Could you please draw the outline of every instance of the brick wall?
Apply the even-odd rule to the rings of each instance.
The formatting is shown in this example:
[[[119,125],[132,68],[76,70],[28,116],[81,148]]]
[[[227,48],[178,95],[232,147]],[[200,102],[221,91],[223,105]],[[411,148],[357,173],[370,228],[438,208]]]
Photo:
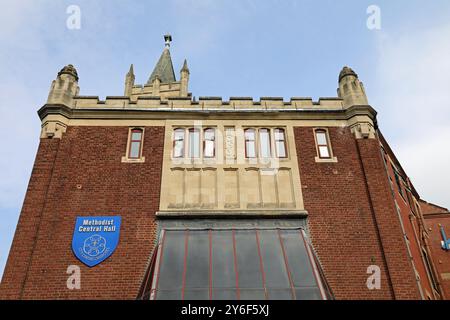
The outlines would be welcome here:
[[[121,158],[125,153],[128,135],[128,127],[69,127],[61,140],[47,139],[41,141],[26,197],[0,290],[0,298],[82,299],[86,298],[133,299],[137,297],[153,249],[156,234],[155,215],[159,205],[164,132],[164,127],[148,127],[145,131],[143,154],[146,159],[145,163],[122,163]],[[334,155],[338,158],[338,163],[315,163],[316,151],[312,128],[296,127],[295,134],[304,203],[309,213],[309,224],[313,243],[333,292],[338,299],[397,299],[419,298],[418,292],[380,152],[378,140],[356,140],[348,128],[329,128]],[[120,242],[114,254],[95,268],[86,267],[74,257],[71,248],[72,235],[76,216],[122,215],[122,222]],[[381,267],[382,285],[381,290],[367,290],[367,268],[370,264]],[[81,266],[81,290],[68,290],[66,268],[73,264]]]
[[[378,141],[374,139],[356,140],[348,128],[328,128],[334,154],[339,159],[337,163],[315,163],[316,153],[313,128],[297,127],[295,131],[296,143],[305,208],[309,214],[309,225],[313,244],[317,252],[326,276],[337,299],[400,299],[419,298],[417,287],[396,211],[379,149]],[[367,268],[371,265],[378,265],[381,269],[381,290],[368,290],[366,283],[368,277]]]
[[[45,202],[54,163],[58,149],[60,140],[58,139],[46,139],[41,141],[37,153],[27,191],[11,248],[9,256],[0,285],[0,299],[18,299],[21,295],[22,289],[22,285],[26,279],[26,275],[34,245],[39,224]]]
[[[387,175],[391,178],[394,197],[400,211],[400,215],[402,220],[404,231],[409,241],[409,246],[413,264],[419,276],[420,284],[423,296],[426,299],[433,299],[434,297],[433,289],[431,281],[432,281],[431,270],[430,271],[430,276],[428,272],[427,273],[426,258],[422,250],[426,245],[423,235],[424,231],[420,214],[415,211],[414,204],[412,201],[412,195],[408,195],[408,192],[401,181],[400,185],[402,192],[400,194],[399,186],[396,182],[395,174],[389,158],[386,154],[387,164]],[[410,207],[409,198],[413,207]]]
[[[146,163],[121,163],[121,157],[125,155],[128,136],[128,127],[69,127],[61,140],[41,140],[29,187],[6,268],[0,292],[0,298],[47,299],[80,299],[91,298],[114,299],[136,299],[153,249],[156,234],[155,213],[159,207],[164,131],[164,127],[146,127],[143,151]],[[72,254],[71,243],[76,216],[118,215],[122,216],[122,224],[119,244],[113,255],[99,265],[88,269]],[[66,283],[68,277],[66,270],[69,265],[77,265],[81,267],[81,290],[67,290]]]
[[[381,241],[394,293],[395,299],[420,299],[421,297],[414,270],[408,250],[401,223],[399,214],[396,208],[384,162],[380,149],[379,141],[375,139],[359,139],[357,143],[360,156],[368,186],[369,194]]]
[[[438,273],[439,281],[444,292],[444,299],[450,299],[450,251],[443,250],[441,246],[442,237],[440,229],[441,225],[444,229],[447,237],[450,237],[450,213],[447,209],[440,207],[421,201],[420,206],[424,216],[425,225],[429,232],[430,238],[430,249],[433,261]]]

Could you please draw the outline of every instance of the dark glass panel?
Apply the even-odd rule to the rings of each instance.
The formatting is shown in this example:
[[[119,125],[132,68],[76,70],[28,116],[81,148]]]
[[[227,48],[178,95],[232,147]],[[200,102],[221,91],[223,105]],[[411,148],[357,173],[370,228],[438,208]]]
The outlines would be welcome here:
[[[185,289],[184,294],[184,300],[209,300],[209,289],[196,289],[198,290],[192,289]]]
[[[212,231],[212,254],[213,258],[212,273],[212,284],[213,288],[236,288],[236,277],[234,259],[233,246],[232,231]]]
[[[319,289],[317,288],[296,288],[296,299],[299,300],[323,300]]]
[[[209,271],[210,267],[209,260],[209,238],[208,231],[189,231],[187,256],[186,265],[186,288],[205,288],[209,290]]]
[[[162,257],[159,274],[158,289],[165,289],[170,290],[179,289],[180,293],[181,293],[184,264],[185,240],[185,231],[166,231],[162,251]]]
[[[158,290],[156,293],[156,300],[181,300],[181,290]]]
[[[293,300],[293,294],[291,289],[268,289],[268,299],[271,300]]]
[[[218,288],[213,290],[213,300],[237,300],[237,290],[235,289],[226,289]]]
[[[260,230],[258,232],[264,269],[266,280],[266,288],[285,288],[290,289],[289,277],[286,270],[286,266],[277,230]]]
[[[282,237],[285,250],[289,266],[294,287],[312,287],[317,285],[311,265],[305,246],[304,242],[299,230],[281,230],[280,232]]]
[[[264,289],[240,289],[240,300],[265,300],[266,298]]]
[[[240,230],[235,232],[236,244],[237,258],[239,281],[239,288],[263,288],[263,283],[259,257],[258,253],[255,230]]]

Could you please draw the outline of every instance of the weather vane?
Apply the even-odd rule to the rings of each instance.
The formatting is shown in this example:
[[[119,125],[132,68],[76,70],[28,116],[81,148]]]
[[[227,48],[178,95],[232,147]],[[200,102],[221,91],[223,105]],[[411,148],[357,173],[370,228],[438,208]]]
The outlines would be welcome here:
[[[164,35],[165,43],[165,45],[168,49],[170,46],[170,44],[172,40],[172,36],[169,34],[165,34],[167,35]]]

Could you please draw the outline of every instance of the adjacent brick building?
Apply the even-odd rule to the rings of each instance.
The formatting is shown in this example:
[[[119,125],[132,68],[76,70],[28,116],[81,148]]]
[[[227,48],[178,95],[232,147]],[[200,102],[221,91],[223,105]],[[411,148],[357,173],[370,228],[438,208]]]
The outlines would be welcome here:
[[[436,282],[440,283],[445,294],[446,299],[449,299],[450,295],[450,247],[448,246],[449,242],[447,236],[450,236],[450,211],[447,209],[422,200],[420,200],[419,204],[423,214],[424,224],[428,232],[430,241],[429,242],[431,254],[436,269],[437,277]],[[447,246],[444,246],[444,236],[447,241]]]
[[[38,111],[42,124],[41,140],[13,243],[0,287],[0,299],[365,299],[443,299],[449,286],[441,284],[448,273],[446,255],[436,247],[437,237],[432,215],[424,216],[431,226],[424,222],[419,196],[378,129],[375,110],[369,105],[364,88],[353,70],[345,66],[339,76],[338,97],[322,98],[316,102],[309,98],[292,98],[288,102],[276,97],[263,97],[258,101],[245,97],[233,97],[226,101],[219,97],[194,98],[188,90],[190,72],[185,61],[180,72],[180,81],[176,80],[169,49],[171,37],[166,35],[166,46],[146,85],[135,85],[133,65],[126,76],[124,97],[108,97],[102,102],[97,97],[79,96],[78,75],[73,65],[64,67],[53,82],[47,103]],[[86,239],[79,249],[74,247],[73,240],[77,218],[85,218],[87,223],[104,216],[121,217],[119,244],[110,247],[101,233]],[[90,268],[79,254],[86,259],[99,260]],[[99,259],[106,250],[110,250],[108,258]]]

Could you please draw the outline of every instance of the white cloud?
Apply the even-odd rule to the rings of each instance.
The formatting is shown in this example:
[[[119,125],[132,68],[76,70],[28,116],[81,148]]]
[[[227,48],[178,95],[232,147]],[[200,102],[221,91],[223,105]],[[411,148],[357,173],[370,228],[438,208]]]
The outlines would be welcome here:
[[[425,30],[412,30],[408,33],[398,34],[384,34],[380,37],[378,46],[379,54],[379,62],[377,68],[377,89],[373,93],[372,102],[380,112],[379,120],[381,128],[407,173],[418,191],[424,199],[450,208],[450,193],[447,186],[450,179],[450,79],[450,24]]]
[[[450,136],[450,127],[437,127],[435,128],[428,128],[427,134],[409,141],[399,142],[397,150],[397,156],[401,159],[402,164],[409,173],[414,184],[425,200],[450,208],[450,192],[448,186],[448,182],[450,178],[450,150],[449,146]]]

